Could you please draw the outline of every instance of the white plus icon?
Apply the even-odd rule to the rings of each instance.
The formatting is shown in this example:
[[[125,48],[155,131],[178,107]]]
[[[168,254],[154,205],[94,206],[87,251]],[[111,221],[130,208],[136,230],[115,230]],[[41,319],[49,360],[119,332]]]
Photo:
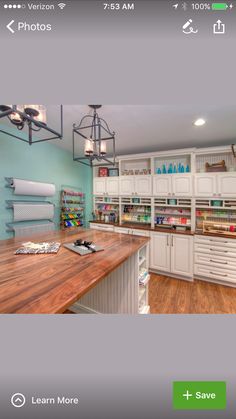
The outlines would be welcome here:
[[[190,397],[194,396],[190,393],[189,393],[188,389],[184,395],[183,393],[183,397],[186,397],[187,402],[188,401]]]

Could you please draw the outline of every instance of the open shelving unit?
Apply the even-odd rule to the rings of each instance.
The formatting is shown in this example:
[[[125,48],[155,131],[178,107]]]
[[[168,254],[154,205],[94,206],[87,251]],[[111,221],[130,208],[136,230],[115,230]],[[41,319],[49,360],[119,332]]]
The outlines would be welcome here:
[[[144,246],[146,247],[141,248],[138,253],[138,266],[139,294],[139,313],[142,314],[149,314],[150,312],[150,307],[148,301],[148,295],[149,285],[150,275],[148,271],[148,246]]]
[[[121,224],[124,225],[127,223],[137,224],[138,225],[151,226],[152,212],[152,198],[130,197],[121,197]]]
[[[225,161],[226,169],[227,172],[235,172],[236,170],[236,160],[233,155],[232,151],[229,147],[227,151],[223,148],[221,152],[218,147],[218,149],[201,149],[197,150],[195,157],[195,163],[196,173],[206,173],[205,167],[206,163],[213,164],[217,163],[223,160]]]
[[[62,230],[70,228],[75,228],[82,227],[85,222],[84,216],[85,210],[85,195],[82,191],[69,188],[64,188],[61,192],[61,213],[60,220],[61,218],[60,225]]]
[[[180,227],[187,230],[191,229],[191,221],[192,215],[191,206],[192,200],[185,198],[178,199],[176,198],[172,199],[164,198],[154,198],[154,219],[155,227],[170,227],[168,228],[175,227]]]
[[[115,224],[119,223],[119,197],[102,197],[96,196],[94,199],[94,211],[95,221],[100,221],[110,223],[115,223]]]
[[[165,155],[167,156],[162,155],[154,158],[154,174],[172,174],[187,173],[191,172],[191,154],[185,154],[181,155]]]
[[[126,176],[132,175],[130,176],[137,175],[150,175],[151,173],[151,158],[147,158],[143,157],[145,158],[131,159],[125,159],[120,161],[120,175],[123,176],[128,175]]]
[[[231,223],[229,222],[236,223],[236,200],[230,199],[196,199],[195,205],[196,211],[196,216],[195,214],[196,222],[196,232],[203,232],[203,222],[205,221],[219,223]]]

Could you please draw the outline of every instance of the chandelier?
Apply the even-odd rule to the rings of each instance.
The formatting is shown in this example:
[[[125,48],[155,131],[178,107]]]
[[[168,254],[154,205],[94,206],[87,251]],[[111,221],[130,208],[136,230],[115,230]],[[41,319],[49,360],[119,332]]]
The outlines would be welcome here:
[[[73,124],[73,160],[77,161],[88,166],[101,166],[105,164],[115,166],[115,132],[111,132],[107,123],[103,118],[99,117],[97,110],[103,105],[88,105],[93,111],[93,115],[88,114],[83,117],[78,125]],[[83,141],[84,151],[84,157],[77,157],[75,150],[76,146],[76,142],[78,138]]]
[[[35,143],[57,139],[62,139],[63,135],[63,108],[61,104],[60,109],[60,133],[51,128],[47,124],[47,120],[46,107],[43,105],[0,105],[0,119],[6,117],[20,132],[26,127],[28,130],[28,139],[24,138],[0,127],[0,132],[8,135],[12,137],[28,143],[30,145]],[[51,134],[49,137],[41,139],[34,139],[33,137],[34,133],[43,130]]]

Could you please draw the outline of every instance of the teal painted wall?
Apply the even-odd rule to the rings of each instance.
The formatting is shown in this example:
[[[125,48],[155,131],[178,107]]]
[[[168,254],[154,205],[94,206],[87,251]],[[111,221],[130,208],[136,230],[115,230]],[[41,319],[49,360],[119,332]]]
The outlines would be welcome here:
[[[90,168],[73,161],[71,153],[63,150],[56,146],[48,142],[35,144],[30,147],[28,144],[0,133],[0,239],[4,239],[12,237],[12,233],[6,232],[6,223],[13,221],[13,211],[6,208],[6,200],[16,199],[21,200],[26,198],[26,200],[47,200],[55,203],[55,221],[59,229],[60,211],[60,192],[63,186],[81,188],[86,195],[86,209],[85,216],[87,223],[90,218],[92,210],[92,172]],[[14,195],[12,188],[6,188],[6,184],[5,177],[10,177],[52,183],[56,184],[56,196],[45,198],[37,197],[33,198]]]

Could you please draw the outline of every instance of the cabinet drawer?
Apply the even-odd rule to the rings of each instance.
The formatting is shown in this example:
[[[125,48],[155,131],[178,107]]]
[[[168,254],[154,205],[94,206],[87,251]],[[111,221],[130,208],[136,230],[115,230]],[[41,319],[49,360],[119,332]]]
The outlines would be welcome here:
[[[133,229],[131,233],[131,234],[136,235],[142,236],[149,237],[150,235],[149,231],[141,230],[137,229]]]
[[[235,248],[236,250],[236,239],[230,239],[222,237],[201,236],[195,236],[195,243],[212,245],[223,247],[227,246],[228,247]]]
[[[235,258],[236,256],[236,248],[232,247],[223,246],[217,245],[211,244],[213,245],[205,244],[195,243],[195,252],[202,253],[210,255],[227,257],[231,257]]]
[[[217,280],[236,283],[236,275],[235,271],[231,271],[227,269],[222,269],[215,267],[210,267],[202,265],[196,264],[195,265],[195,270],[194,268],[195,275],[199,275],[200,276]]]
[[[195,253],[195,264],[207,265],[209,267],[214,268],[212,267],[217,267],[223,269],[230,269],[236,270],[236,258],[229,258],[219,255],[211,255],[200,253]]]
[[[92,229],[105,231],[109,231],[113,232],[114,231],[114,227],[111,225],[95,224],[91,224],[90,222],[90,228]]]
[[[115,227],[114,230],[114,232],[119,233],[126,234],[130,234],[130,230],[126,228],[119,227]]]

